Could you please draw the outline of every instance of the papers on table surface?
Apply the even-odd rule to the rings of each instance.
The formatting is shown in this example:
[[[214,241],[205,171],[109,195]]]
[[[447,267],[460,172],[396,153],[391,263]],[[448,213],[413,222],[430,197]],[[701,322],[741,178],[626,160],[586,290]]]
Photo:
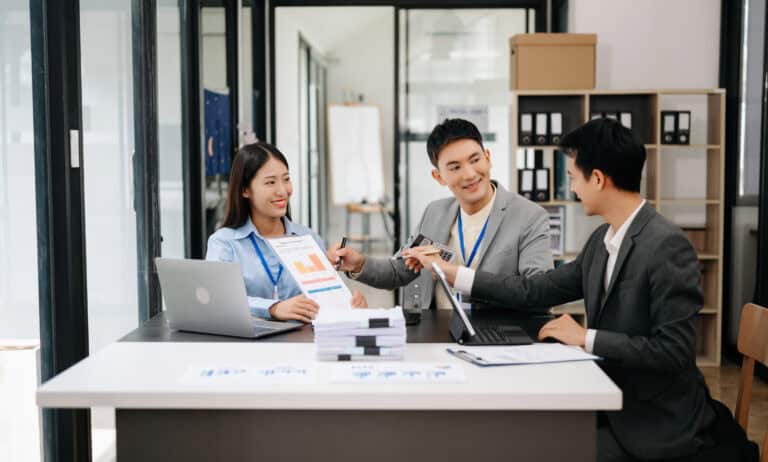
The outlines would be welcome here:
[[[514,346],[492,346],[448,348],[448,352],[460,358],[477,365],[484,366],[516,365],[537,364],[593,360],[599,360],[600,357],[590,354],[577,347],[554,343],[535,343],[530,345]]]
[[[360,329],[387,328],[406,326],[402,308],[398,306],[393,308],[365,308],[334,312],[327,316],[319,317],[312,322],[316,333],[320,332],[324,332]]]
[[[403,356],[405,352],[405,345],[394,347],[345,347],[323,346],[317,348],[317,353],[324,356],[337,355],[344,355],[361,356],[365,355],[372,356]]]
[[[183,385],[200,386],[218,386],[303,385],[329,383],[334,384],[373,384],[390,383],[394,384],[439,383],[462,383],[466,381],[463,369],[459,365],[419,362],[373,362],[382,360],[382,357],[367,357],[363,363],[285,364],[238,364],[226,366],[202,365],[189,366],[179,380]]]
[[[315,332],[315,340],[326,346],[333,347],[392,347],[406,344],[406,337],[402,335],[361,335],[339,336],[333,336],[322,334]],[[320,341],[317,340],[319,336]]]
[[[315,335],[316,359],[323,361],[358,361],[381,360],[402,360],[405,354],[406,340],[407,333],[402,308],[398,306],[390,309],[355,309],[344,311],[335,311],[320,317],[313,321]],[[382,343],[387,342],[386,346],[379,343],[379,337]]]
[[[318,303],[320,307],[319,317],[324,317],[327,313],[350,310],[351,293],[327,258],[324,251],[317,244],[310,235],[303,235],[266,239],[291,275],[298,284],[304,295]]]
[[[466,381],[463,369],[455,365],[412,362],[396,363],[362,364],[336,365],[333,369],[330,378],[330,383],[349,384],[406,384],[429,383],[462,383]]]
[[[339,337],[343,336],[353,338],[359,336],[374,336],[378,337],[383,336],[392,336],[403,337],[405,329],[404,327],[378,328],[365,328],[341,329],[317,330],[315,327],[315,339],[316,343],[320,339],[324,340],[330,337]]]
[[[315,365],[296,365],[274,364],[272,365],[240,365],[218,366],[206,365],[188,367],[179,382],[188,385],[302,385],[316,382],[316,374]]]

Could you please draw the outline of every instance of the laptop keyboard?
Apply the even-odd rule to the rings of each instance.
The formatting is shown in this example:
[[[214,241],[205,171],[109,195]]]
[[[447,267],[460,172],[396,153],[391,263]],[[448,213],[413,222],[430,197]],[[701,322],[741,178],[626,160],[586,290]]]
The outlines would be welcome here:
[[[482,343],[487,344],[502,344],[509,343],[515,340],[517,340],[515,336],[508,335],[494,327],[485,327],[481,328],[476,328],[476,336]]]

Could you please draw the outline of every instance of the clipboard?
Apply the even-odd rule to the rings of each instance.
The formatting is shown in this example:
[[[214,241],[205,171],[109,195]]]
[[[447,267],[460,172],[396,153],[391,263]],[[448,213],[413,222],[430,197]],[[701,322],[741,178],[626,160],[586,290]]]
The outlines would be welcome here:
[[[470,347],[446,348],[447,352],[456,357],[481,367],[542,364],[548,364],[581,361],[592,361],[601,360],[601,357],[588,353],[579,348],[558,343],[535,343],[530,345],[526,345],[503,347],[494,346],[486,347]]]

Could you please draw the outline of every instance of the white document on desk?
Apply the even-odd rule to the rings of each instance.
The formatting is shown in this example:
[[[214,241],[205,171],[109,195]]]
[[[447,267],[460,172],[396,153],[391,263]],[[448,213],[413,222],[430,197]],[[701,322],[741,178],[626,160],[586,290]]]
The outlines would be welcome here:
[[[320,307],[320,316],[330,311],[351,310],[351,293],[327,258],[324,252],[310,235],[266,239],[291,275],[298,284],[304,295],[318,303]]]
[[[556,343],[535,343],[530,345],[512,346],[496,346],[474,347],[448,348],[448,352],[459,358],[480,366],[491,366],[514,365],[539,364],[594,360],[599,360],[600,357],[587,353],[580,348]]]
[[[244,385],[248,386],[261,385],[304,385],[316,383],[316,367],[312,365],[290,365],[280,364],[246,365],[240,365],[227,365],[219,366],[209,365],[189,366],[180,379],[180,383],[187,385]]]
[[[456,365],[412,362],[400,362],[398,363],[380,363],[336,364],[331,371],[329,382],[339,384],[428,384],[438,384],[442,383],[449,384],[463,383],[466,379],[462,368]]]

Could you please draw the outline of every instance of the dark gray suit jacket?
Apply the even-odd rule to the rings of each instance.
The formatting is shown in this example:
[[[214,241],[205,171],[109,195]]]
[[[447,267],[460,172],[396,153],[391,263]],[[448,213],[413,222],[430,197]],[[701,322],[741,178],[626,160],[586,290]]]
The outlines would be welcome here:
[[[532,202],[494,182],[496,195],[492,209],[489,215],[487,232],[478,253],[478,270],[497,272],[505,270],[528,276],[552,269],[553,265],[549,233],[549,216],[541,206]],[[362,273],[355,277],[360,282],[377,288],[389,290],[404,286],[402,305],[406,308],[430,308],[434,296],[435,282],[429,272],[415,273],[409,270],[401,259],[367,257]],[[451,229],[458,215],[459,207],[458,201],[454,197],[432,201],[424,211],[416,231],[440,243],[448,244]],[[479,303],[477,308],[484,308]]]
[[[710,443],[706,428],[714,421],[714,413],[708,402],[705,382],[696,365],[694,317],[703,305],[698,256],[683,232],[646,204],[637,214],[622,242],[607,293],[603,283],[608,254],[603,241],[608,225],[604,224],[593,233],[577,259],[550,272],[529,278],[507,276],[477,271],[471,295],[475,298],[501,301],[521,307],[551,306],[584,298],[589,327],[597,330],[593,353],[605,358],[599,365],[623,391],[622,411],[606,413],[607,421],[617,441],[633,456],[655,459],[678,457],[691,454]]]

